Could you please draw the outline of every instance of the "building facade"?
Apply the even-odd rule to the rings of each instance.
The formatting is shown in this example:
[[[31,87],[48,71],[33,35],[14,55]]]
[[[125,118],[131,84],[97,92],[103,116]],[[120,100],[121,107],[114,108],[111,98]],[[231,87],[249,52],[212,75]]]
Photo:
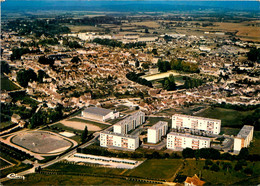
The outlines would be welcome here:
[[[137,136],[122,134],[115,133],[107,131],[102,131],[104,132],[100,132],[100,146],[110,148],[115,148],[125,150],[134,150],[138,148],[139,146],[139,137]]]
[[[153,124],[153,126],[148,128],[147,142],[150,143],[156,143],[160,141],[163,135],[164,136],[165,136],[167,132],[168,128],[168,122],[162,121],[157,122],[154,126]]]
[[[209,138],[187,134],[172,132],[167,135],[167,148],[169,149],[178,150],[182,150],[186,148],[197,149],[206,148],[210,148],[210,138]]]
[[[133,130],[145,122],[145,113],[141,111],[139,111],[131,115],[123,120],[120,121],[113,126],[113,132],[115,133],[122,134],[126,134],[131,130]]]
[[[221,125],[221,120],[214,119],[208,118],[191,116],[187,115],[176,114],[172,116],[172,128],[179,129],[185,129],[185,128],[197,131],[205,131],[211,134],[218,134],[220,133]]]
[[[112,110],[96,107],[89,107],[83,110],[81,115],[86,118],[100,121],[105,121],[110,119],[114,119],[119,117],[119,112],[114,111]]]
[[[249,125],[244,125],[243,127],[238,134],[234,139],[234,152],[237,153],[244,147],[248,147],[253,138],[254,127]]]

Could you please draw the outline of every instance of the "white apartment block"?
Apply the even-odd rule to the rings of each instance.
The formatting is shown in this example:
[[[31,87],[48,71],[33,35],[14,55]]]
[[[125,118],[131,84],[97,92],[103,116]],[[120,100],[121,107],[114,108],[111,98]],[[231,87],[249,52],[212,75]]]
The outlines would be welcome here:
[[[244,147],[248,147],[253,138],[254,127],[249,125],[244,125],[243,127],[238,134],[234,139],[234,152],[237,153]]]
[[[107,131],[102,131],[104,132],[100,132],[100,146],[104,147],[113,148],[118,148],[124,150],[134,150],[138,148],[139,146],[139,137],[137,136],[123,134],[119,134]]]
[[[218,134],[220,133],[221,125],[221,120],[214,119],[201,117],[192,116],[186,115],[176,114],[172,116],[172,128],[178,129],[182,129],[186,128],[194,130],[203,131],[205,131],[212,134]]]
[[[145,113],[141,111],[139,111],[131,115],[123,120],[120,121],[113,126],[113,132],[116,133],[123,134],[127,134],[129,131],[134,129],[145,122]]]
[[[165,136],[167,132],[168,128],[168,122],[162,121],[157,122],[154,126],[153,124],[153,126],[148,128],[148,137],[147,142],[150,143],[156,143],[160,141],[163,135],[164,136]]]
[[[181,133],[172,132],[167,135],[167,148],[169,149],[178,150],[182,150],[186,148],[197,149],[206,148],[210,148],[210,138],[204,137]]]

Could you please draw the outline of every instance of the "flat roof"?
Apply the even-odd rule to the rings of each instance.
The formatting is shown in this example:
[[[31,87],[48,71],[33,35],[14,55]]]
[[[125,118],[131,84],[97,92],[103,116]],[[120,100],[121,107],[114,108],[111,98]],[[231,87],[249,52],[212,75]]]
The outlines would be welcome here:
[[[211,139],[207,137],[197,136],[189,134],[179,133],[175,132],[171,132],[167,135],[172,135],[185,137],[190,138],[204,140],[209,140]]]
[[[210,118],[201,117],[188,115],[179,114],[175,114],[172,116],[176,116],[189,118],[196,119],[205,120],[209,120],[214,121],[221,122],[221,120]]]
[[[119,125],[120,126],[129,122],[129,120],[132,120],[139,115],[145,115],[145,113],[141,111],[139,111],[132,114],[133,115],[128,116],[114,125],[115,127],[115,125]]]
[[[243,127],[239,132],[237,136],[239,138],[246,138],[249,134],[254,128],[253,126],[248,125],[244,125]]]
[[[138,161],[126,159],[117,158],[113,157],[108,157],[95,155],[87,154],[79,153],[75,153],[74,156],[76,155],[86,157],[98,159],[111,160],[124,161],[126,162],[137,163]]]
[[[139,138],[139,136],[130,135],[126,134],[121,134],[108,131],[103,131],[99,133],[102,134],[102,133],[105,134],[109,134],[110,135],[123,137],[135,139]]]
[[[168,122],[164,121],[160,121],[158,122],[154,125],[148,128],[149,129],[157,129],[164,125],[168,125]]]
[[[107,109],[96,107],[89,107],[85,109],[84,108],[83,112],[86,112],[97,115],[105,116],[110,113],[114,111],[113,110]]]

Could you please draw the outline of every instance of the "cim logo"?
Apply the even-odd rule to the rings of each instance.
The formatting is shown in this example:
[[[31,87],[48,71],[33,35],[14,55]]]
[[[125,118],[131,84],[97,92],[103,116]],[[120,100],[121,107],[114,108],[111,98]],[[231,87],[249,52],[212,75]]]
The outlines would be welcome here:
[[[11,173],[7,175],[7,178],[12,179],[23,179],[24,181],[25,177],[24,176],[20,176],[14,173]]]

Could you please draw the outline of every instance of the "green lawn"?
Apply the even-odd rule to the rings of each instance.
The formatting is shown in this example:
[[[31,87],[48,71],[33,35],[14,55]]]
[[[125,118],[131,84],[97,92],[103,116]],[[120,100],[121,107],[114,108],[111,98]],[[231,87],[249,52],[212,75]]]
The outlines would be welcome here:
[[[10,165],[10,164],[2,159],[0,159],[0,168],[2,168],[6,166]]]
[[[106,178],[104,174],[102,177],[81,176],[67,175],[49,175],[35,174],[32,174],[25,176],[27,178],[24,180],[19,179],[15,180],[10,180],[4,183],[7,185],[133,185],[140,184],[140,182],[129,181],[121,179],[115,178]]]
[[[95,125],[101,128],[102,129],[109,127],[109,125],[104,124],[92,121],[79,118],[72,118],[67,120],[68,121],[73,121],[80,122],[84,123],[91,124]]]
[[[11,91],[14,90],[18,90],[21,89],[6,77],[1,77],[1,90]]]
[[[59,162],[61,163],[56,163],[44,169],[45,170],[54,170],[61,171],[69,173],[69,172],[76,173],[77,173],[96,174],[102,176],[105,174],[116,175],[120,175],[124,170],[125,169],[108,168],[98,167],[94,167],[79,165],[75,165]]]
[[[250,145],[249,148],[249,153],[252,154],[260,154],[260,131],[255,131],[254,134],[253,140]]]
[[[242,128],[233,128],[225,127],[221,127],[221,130],[220,135],[224,134],[228,135],[232,135],[236,136],[239,132],[241,129]]]
[[[198,114],[198,116],[206,117],[211,118],[219,119],[222,121],[221,126],[224,127],[242,128],[243,125],[242,120],[242,119],[248,115],[252,114],[254,111],[255,110],[247,111],[237,111],[232,109],[228,109],[216,107],[217,108],[210,108]]]
[[[242,171],[228,170],[222,170],[222,166],[220,162],[220,170],[217,172],[209,170],[203,169],[204,164],[205,166],[205,161],[203,160],[197,160],[199,161],[193,160],[187,160],[186,164],[183,169],[179,172],[179,174],[192,177],[195,174],[200,175],[201,172],[202,179],[208,183],[210,183],[216,185],[228,185],[245,180],[245,179],[250,178]],[[256,176],[259,175],[260,162],[247,162],[247,167],[249,167],[253,168],[253,172],[254,172],[252,176]],[[236,163],[236,161],[232,162],[228,161],[232,164],[233,169]],[[245,168],[245,167],[246,166],[242,167]]]
[[[137,167],[138,168],[132,169],[127,171],[124,175],[131,176],[135,176],[145,178],[159,179],[166,180],[170,179],[175,173],[182,163],[183,162],[179,159],[168,159],[164,160],[158,159],[150,159],[152,160],[147,160]]]
[[[10,122],[12,121],[9,121],[5,122],[1,122],[0,125],[0,129],[2,129],[14,123]]]
[[[168,118],[160,117],[148,117],[147,122],[149,123],[146,125],[151,126],[155,124],[160,121],[164,121],[168,122],[168,125],[171,126],[171,124],[172,120]]]

